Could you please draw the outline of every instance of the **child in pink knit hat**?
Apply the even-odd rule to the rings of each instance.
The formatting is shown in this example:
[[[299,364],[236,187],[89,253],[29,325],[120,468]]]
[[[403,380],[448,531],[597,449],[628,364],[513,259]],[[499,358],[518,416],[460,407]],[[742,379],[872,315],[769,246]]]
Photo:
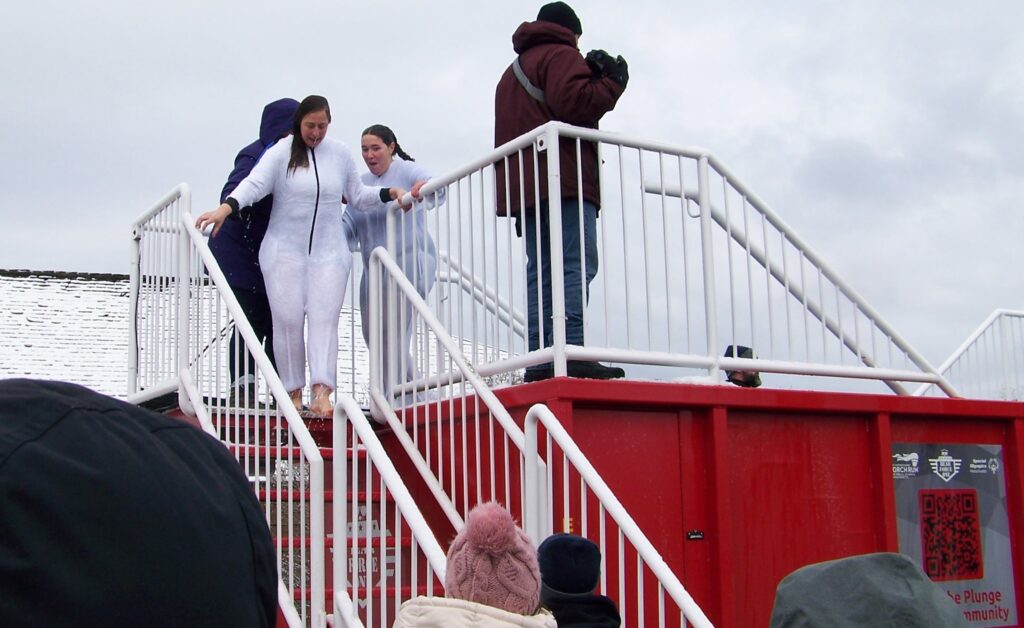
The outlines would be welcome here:
[[[445,581],[446,597],[419,597],[403,603],[394,626],[398,628],[410,626],[457,628],[463,626],[518,626],[556,628],[555,618],[547,611],[539,608],[541,581],[535,548],[528,537],[515,523],[510,513],[498,503],[490,502],[476,506],[469,512],[465,526],[456,537],[449,550]]]

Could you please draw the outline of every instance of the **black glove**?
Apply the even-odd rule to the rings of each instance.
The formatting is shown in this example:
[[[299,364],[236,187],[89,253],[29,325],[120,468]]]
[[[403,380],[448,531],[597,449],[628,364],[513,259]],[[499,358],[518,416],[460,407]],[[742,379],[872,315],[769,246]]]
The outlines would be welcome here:
[[[587,53],[585,60],[595,78],[602,78],[607,75],[607,69],[614,63],[614,59],[604,50],[596,49]]]
[[[600,78],[609,77],[624,88],[628,82],[628,65],[621,55],[616,58],[612,58],[605,50],[596,49],[591,51],[586,55],[585,59],[595,78]]]
[[[608,72],[608,76],[622,87],[625,88],[629,80],[628,65],[624,58],[620,55],[613,61],[614,69]]]

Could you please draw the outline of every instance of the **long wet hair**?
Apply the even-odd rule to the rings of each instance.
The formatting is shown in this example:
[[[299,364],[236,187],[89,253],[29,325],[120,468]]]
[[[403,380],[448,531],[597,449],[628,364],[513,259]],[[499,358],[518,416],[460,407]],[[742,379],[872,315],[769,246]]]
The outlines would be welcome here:
[[[389,127],[381,124],[373,124],[362,132],[361,136],[370,135],[378,137],[387,145],[395,144],[395,153],[405,161],[416,161],[412,157],[405,152],[400,146],[394,133]]]
[[[288,174],[299,168],[305,168],[309,166],[307,147],[301,136],[301,123],[303,118],[309,114],[325,110],[329,123],[331,119],[330,107],[326,98],[318,95],[309,95],[301,101],[294,117],[292,129],[292,135],[291,154],[288,166]]]

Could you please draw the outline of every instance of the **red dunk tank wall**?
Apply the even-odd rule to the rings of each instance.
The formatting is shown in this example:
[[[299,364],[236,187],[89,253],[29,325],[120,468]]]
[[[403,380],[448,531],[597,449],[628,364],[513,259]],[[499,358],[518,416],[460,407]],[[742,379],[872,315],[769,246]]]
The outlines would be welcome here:
[[[1021,453],[1024,448],[1024,404],[1012,403],[627,382],[591,382],[561,378],[498,391],[520,421],[532,403],[547,402],[716,626],[768,626],[776,585],[788,573],[807,564],[871,552],[900,552],[912,557],[949,594],[972,626],[1021,626],[1024,502]],[[573,525],[571,517],[561,519],[563,527]]]

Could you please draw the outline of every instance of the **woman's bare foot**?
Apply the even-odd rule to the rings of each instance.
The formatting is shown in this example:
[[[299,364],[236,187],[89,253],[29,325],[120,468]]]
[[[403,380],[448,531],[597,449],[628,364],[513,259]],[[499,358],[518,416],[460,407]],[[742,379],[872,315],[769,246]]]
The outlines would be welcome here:
[[[302,388],[288,392],[289,396],[294,406],[297,411],[303,411],[302,398]]]
[[[319,417],[329,417],[333,415],[334,407],[330,400],[330,396],[332,389],[326,385],[322,384],[314,384],[312,388],[313,398],[311,405],[311,409],[313,414]]]

